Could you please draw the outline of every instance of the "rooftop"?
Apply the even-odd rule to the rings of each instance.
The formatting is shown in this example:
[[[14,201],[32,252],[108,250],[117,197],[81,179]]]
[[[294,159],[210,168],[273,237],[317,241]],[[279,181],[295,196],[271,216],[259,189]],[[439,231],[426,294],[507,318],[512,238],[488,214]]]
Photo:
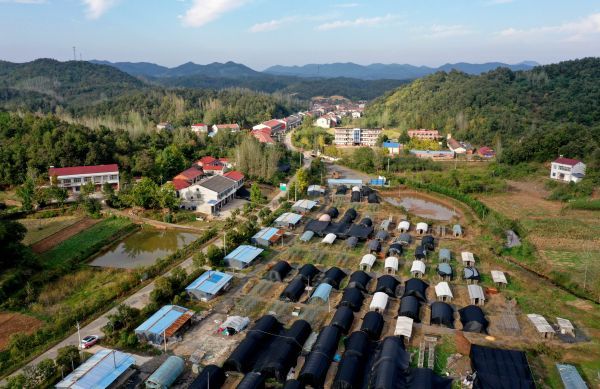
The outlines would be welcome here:
[[[135,363],[135,359],[129,354],[114,350],[108,349],[102,349],[92,356],[56,385],[56,388],[85,389],[93,388],[98,389],[103,389],[108,387],[132,365]]]
[[[235,187],[235,181],[226,177],[215,175],[199,183],[199,185],[209,190],[213,191],[217,193],[221,193],[226,191],[234,187]]]
[[[263,249],[248,245],[240,245],[234,250],[225,256],[225,260],[234,260],[242,262],[248,264],[250,263],[265,250]]]
[[[275,221],[277,223],[293,224],[294,225],[298,223],[301,219],[302,215],[296,213],[286,212],[279,216]]]
[[[255,234],[252,238],[253,239],[260,239],[267,240],[273,242],[278,240],[284,233],[284,231],[274,227],[265,227]]]
[[[555,332],[553,328],[547,321],[544,317],[538,314],[527,314],[527,316],[532,323],[536,328],[538,332],[542,333],[546,333],[548,332],[553,333]]]
[[[244,179],[245,177],[243,173],[239,171],[234,170],[224,174],[224,176],[235,181],[240,181]]]
[[[119,168],[117,164],[105,164],[103,165],[82,166],[68,167],[57,168],[51,167],[49,170],[49,176],[62,176],[77,175],[90,174],[113,173],[118,173]]]
[[[174,305],[165,305],[143,323],[135,329],[135,332],[150,332],[159,335],[166,333],[167,337],[171,336],[194,315],[194,311],[190,310],[186,308]]]
[[[183,171],[182,172],[175,176],[173,180],[192,180],[202,175],[203,175],[203,173],[202,169],[195,168],[194,166]]]
[[[563,157],[560,157],[553,161],[553,163],[554,163],[566,165],[573,166],[583,161],[580,160],[567,158]]]
[[[185,290],[197,290],[209,294],[213,295],[219,292],[233,277],[229,274],[217,271],[209,270],[204,273],[189,285]]]

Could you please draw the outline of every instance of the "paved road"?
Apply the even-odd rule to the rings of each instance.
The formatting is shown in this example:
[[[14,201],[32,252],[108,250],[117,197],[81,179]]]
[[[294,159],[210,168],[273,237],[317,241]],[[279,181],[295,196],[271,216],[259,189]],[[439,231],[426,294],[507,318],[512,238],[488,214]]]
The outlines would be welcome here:
[[[136,292],[123,301],[123,303],[132,307],[140,309],[144,308],[150,301],[150,293],[155,289],[155,281],[153,281]],[[28,365],[33,365],[37,364],[43,360],[49,358],[54,359],[57,355],[58,349],[70,345],[78,345],[79,338],[76,330],[72,334],[27,364]],[[105,326],[108,322],[108,315],[112,314],[116,312],[116,307],[108,311],[88,324],[81,328],[80,332],[82,337],[93,334],[102,335],[101,328]],[[189,272],[193,265],[192,257],[189,257],[178,266]],[[149,357],[138,355],[133,355],[138,366],[151,358]],[[209,242],[204,246],[203,250],[205,253],[210,244],[222,245],[221,238]],[[95,346],[87,351],[94,353],[104,348],[100,346]],[[172,273],[171,269],[162,275],[168,275]],[[0,384],[5,384],[4,379]],[[18,371],[13,374],[18,374],[21,370]]]

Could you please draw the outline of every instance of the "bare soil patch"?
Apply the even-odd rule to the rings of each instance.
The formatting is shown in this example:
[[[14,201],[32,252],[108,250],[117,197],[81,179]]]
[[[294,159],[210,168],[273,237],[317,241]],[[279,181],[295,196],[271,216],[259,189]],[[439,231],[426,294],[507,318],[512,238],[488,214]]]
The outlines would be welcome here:
[[[94,219],[86,218],[68,227],[63,229],[32,245],[32,250],[37,253],[42,253],[47,251],[51,249],[67,239],[71,237],[84,230],[89,228],[100,221],[100,219]]]
[[[34,317],[12,312],[2,312],[0,315],[0,349],[3,349],[7,346],[10,336],[16,333],[24,333],[29,334],[33,333],[42,326],[42,322]]]

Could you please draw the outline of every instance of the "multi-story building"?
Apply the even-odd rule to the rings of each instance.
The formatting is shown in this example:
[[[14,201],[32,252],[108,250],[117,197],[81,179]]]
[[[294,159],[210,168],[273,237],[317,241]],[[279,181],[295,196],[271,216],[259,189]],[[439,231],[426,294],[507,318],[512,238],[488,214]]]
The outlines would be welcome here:
[[[440,138],[440,134],[439,134],[438,130],[416,129],[409,129],[408,132],[408,136],[411,138],[415,138],[425,140],[436,140]]]
[[[335,128],[335,135],[334,144],[340,146],[375,146],[378,138],[382,132],[381,128],[364,129],[358,128]]]
[[[585,175],[586,165],[582,161],[574,159],[566,158],[561,156],[551,163],[551,167],[550,178],[557,180],[568,182],[578,182],[582,180]]]
[[[89,182],[94,183],[96,191],[101,190],[102,186],[107,183],[117,190],[119,189],[119,169],[117,164],[108,164],[104,165],[82,166],[60,168],[50,167],[49,172],[51,183],[57,185],[58,187],[65,188],[75,194],[79,193],[83,185]]]
[[[209,214],[216,214],[225,205],[229,203],[234,199],[236,191],[242,187],[244,182],[244,175],[240,172],[234,170],[223,175],[215,175],[207,178],[195,184],[188,186],[177,191],[177,195],[181,200],[181,206],[186,209],[190,210],[203,212]]]

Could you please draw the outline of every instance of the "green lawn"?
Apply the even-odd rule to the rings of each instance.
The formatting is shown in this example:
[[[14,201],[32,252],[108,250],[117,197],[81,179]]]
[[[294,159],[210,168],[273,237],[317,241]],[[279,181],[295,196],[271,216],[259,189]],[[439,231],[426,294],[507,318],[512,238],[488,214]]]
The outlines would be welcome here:
[[[58,268],[66,264],[83,261],[96,252],[103,246],[110,243],[116,238],[136,227],[129,219],[113,217],[103,220],[86,230],[81,232],[66,240],[47,252],[41,255],[42,261],[47,268],[54,269]]]

